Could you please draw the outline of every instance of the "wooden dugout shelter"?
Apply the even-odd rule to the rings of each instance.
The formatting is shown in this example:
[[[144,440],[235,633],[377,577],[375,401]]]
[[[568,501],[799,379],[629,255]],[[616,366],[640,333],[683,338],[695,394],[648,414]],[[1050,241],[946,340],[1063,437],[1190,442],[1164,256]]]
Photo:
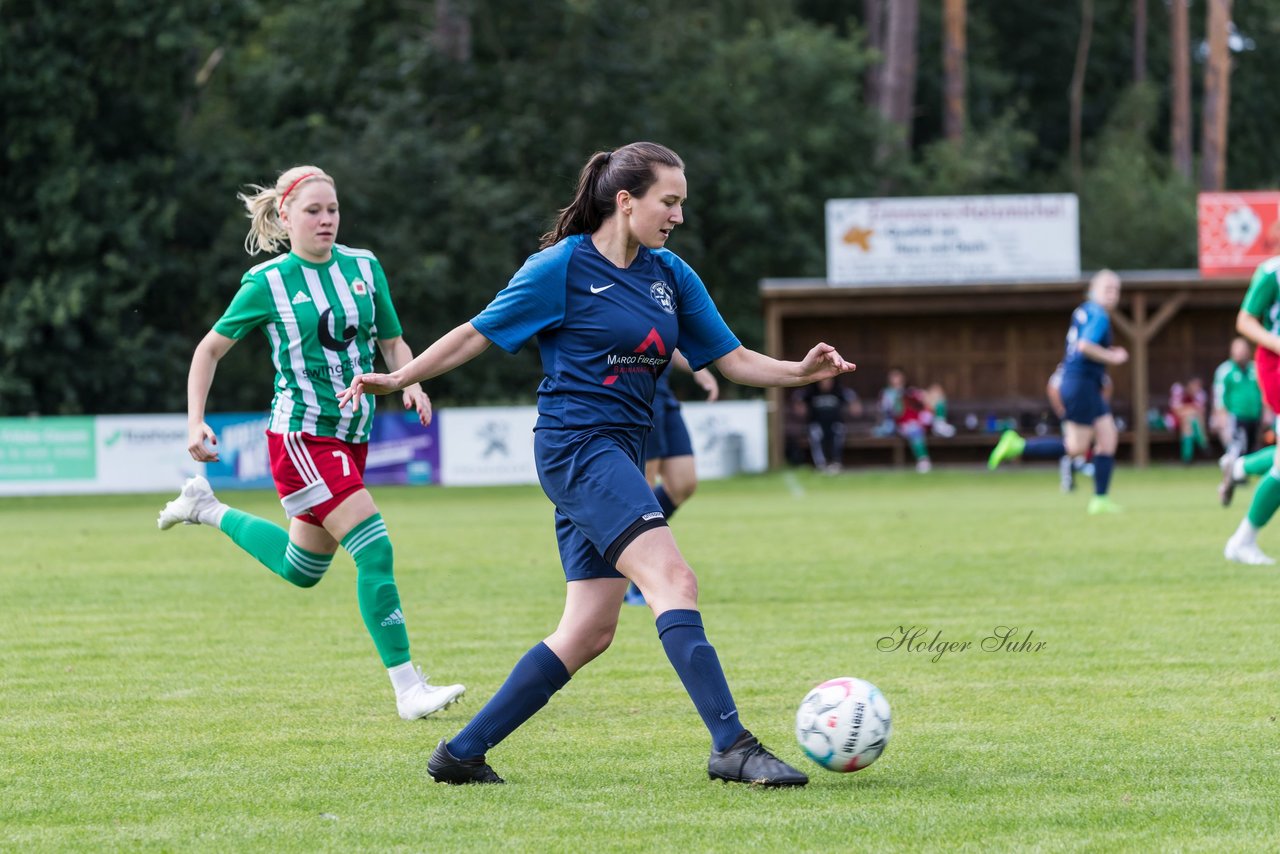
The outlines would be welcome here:
[[[765,352],[783,359],[800,359],[817,340],[831,343],[859,369],[844,379],[869,407],[874,405],[890,367],[902,367],[911,385],[942,384],[953,409],[982,410],[1006,417],[1045,407],[1045,383],[1061,357],[1072,310],[1083,301],[1090,275],[1074,280],[891,286],[832,286],[822,279],[764,279],[758,286],[765,319]],[[1119,271],[1123,296],[1113,316],[1114,342],[1130,350],[1129,364],[1108,370],[1114,383],[1113,411],[1128,424],[1121,437],[1137,466],[1147,466],[1151,457],[1151,435],[1145,414],[1155,401],[1164,404],[1171,384],[1198,376],[1209,390],[1215,367],[1226,359],[1237,313],[1249,280],[1242,278],[1204,279],[1197,270]],[[770,461],[775,467],[783,462],[788,390],[774,388],[770,393]]]

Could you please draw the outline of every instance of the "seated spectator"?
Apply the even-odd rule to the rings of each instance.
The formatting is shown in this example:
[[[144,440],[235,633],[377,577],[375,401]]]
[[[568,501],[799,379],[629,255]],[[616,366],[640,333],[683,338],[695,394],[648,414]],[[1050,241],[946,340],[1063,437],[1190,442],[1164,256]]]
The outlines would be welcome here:
[[[926,473],[932,469],[925,437],[933,416],[925,395],[920,389],[907,387],[904,372],[898,368],[891,368],[887,377],[888,386],[881,392],[880,409],[882,419],[880,431],[884,431],[887,425],[892,425],[892,431],[903,437],[907,442],[915,459],[917,472]]]
[[[923,393],[925,402],[932,416],[930,428],[933,435],[945,438],[953,437],[957,429],[947,420],[948,410],[948,403],[945,392],[940,383],[934,382]]]
[[[1208,451],[1207,432],[1205,418],[1208,400],[1202,381],[1198,378],[1191,378],[1186,384],[1174,383],[1170,389],[1169,411],[1180,436],[1180,446],[1181,458],[1184,464],[1189,464],[1193,459],[1197,450]]]

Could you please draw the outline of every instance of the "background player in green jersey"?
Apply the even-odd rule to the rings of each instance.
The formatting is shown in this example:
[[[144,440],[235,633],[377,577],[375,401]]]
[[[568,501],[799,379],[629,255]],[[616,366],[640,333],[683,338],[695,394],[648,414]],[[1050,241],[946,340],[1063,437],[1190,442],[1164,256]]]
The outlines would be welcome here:
[[[356,418],[338,408],[336,395],[359,374],[372,370],[375,347],[392,370],[408,363],[414,355],[404,341],[382,269],[372,253],[336,244],[340,215],[334,180],[315,166],[298,166],[284,172],[271,187],[253,186],[253,193],[240,195],[253,221],[245,245],[250,255],[288,245],[291,251],[248,270],[230,307],[195,349],[188,380],[189,451],[197,462],[217,462],[217,437],[205,421],[206,401],[218,361],[249,331],[260,328],[270,341],[275,372],[275,393],[267,434],[273,476],[290,522],[288,530],[219,502],[203,476],[188,480],[178,498],[168,503],[157,520],[162,531],[180,523],[214,525],[274,573],[298,587],[311,588],[323,578],[340,543],[351,554],[357,569],[357,590],[360,613],[393,683],[399,715],[406,720],[422,718],[451,704],[465,691],[463,685],[432,686],[411,661],[405,620],[393,574],[393,551],[385,524],[362,481],[373,408]],[[404,388],[403,406],[415,410],[424,426],[431,418],[431,405],[419,384]]]
[[[1280,409],[1280,290],[1276,277],[1280,269],[1280,255],[1264,261],[1256,270],[1237,317],[1237,332],[1256,345],[1256,372],[1263,399],[1274,412]],[[1256,471],[1255,466],[1271,462],[1256,490],[1247,514],[1224,548],[1224,556],[1230,561],[1259,565],[1276,563],[1257,545],[1257,533],[1268,523],[1280,504],[1280,471],[1274,459],[1274,446],[1257,452],[1242,460],[1244,471]]]
[[[1213,406],[1210,418],[1210,426],[1223,444],[1225,451],[1219,461],[1224,475],[1219,488],[1219,496],[1224,507],[1230,504],[1237,485],[1246,481],[1248,476],[1244,469],[1244,455],[1249,454],[1257,447],[1263,412],[1262,398],[1249,342],[1244,337],[1235,337],[1230,346],[1230,357],[1215,369],[1212,394]],[[1256,473],[1263,473],[1271,467],[1269,458],[1264,465],[1255,465]]]

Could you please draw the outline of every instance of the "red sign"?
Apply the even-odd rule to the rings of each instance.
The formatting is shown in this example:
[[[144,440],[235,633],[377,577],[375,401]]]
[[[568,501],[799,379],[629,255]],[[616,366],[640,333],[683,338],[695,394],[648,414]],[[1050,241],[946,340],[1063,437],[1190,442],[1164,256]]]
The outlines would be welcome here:
[[[1199,266],[1203,276],[1250,276],[1258,265],[1269,258],[1280,254],[1280,191],[1242,192],[1200,193],[1197,200],[1198,214]]]

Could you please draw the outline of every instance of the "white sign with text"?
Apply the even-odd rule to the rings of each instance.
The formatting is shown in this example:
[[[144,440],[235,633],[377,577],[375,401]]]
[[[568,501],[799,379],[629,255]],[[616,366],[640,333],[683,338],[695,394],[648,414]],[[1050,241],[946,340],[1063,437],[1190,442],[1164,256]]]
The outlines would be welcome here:
[[[875,285],[984,282],[1080,278],[1078,199],[1073,193],[1024,195],[837,199],[826,202],[827,279],[830,285]]]

